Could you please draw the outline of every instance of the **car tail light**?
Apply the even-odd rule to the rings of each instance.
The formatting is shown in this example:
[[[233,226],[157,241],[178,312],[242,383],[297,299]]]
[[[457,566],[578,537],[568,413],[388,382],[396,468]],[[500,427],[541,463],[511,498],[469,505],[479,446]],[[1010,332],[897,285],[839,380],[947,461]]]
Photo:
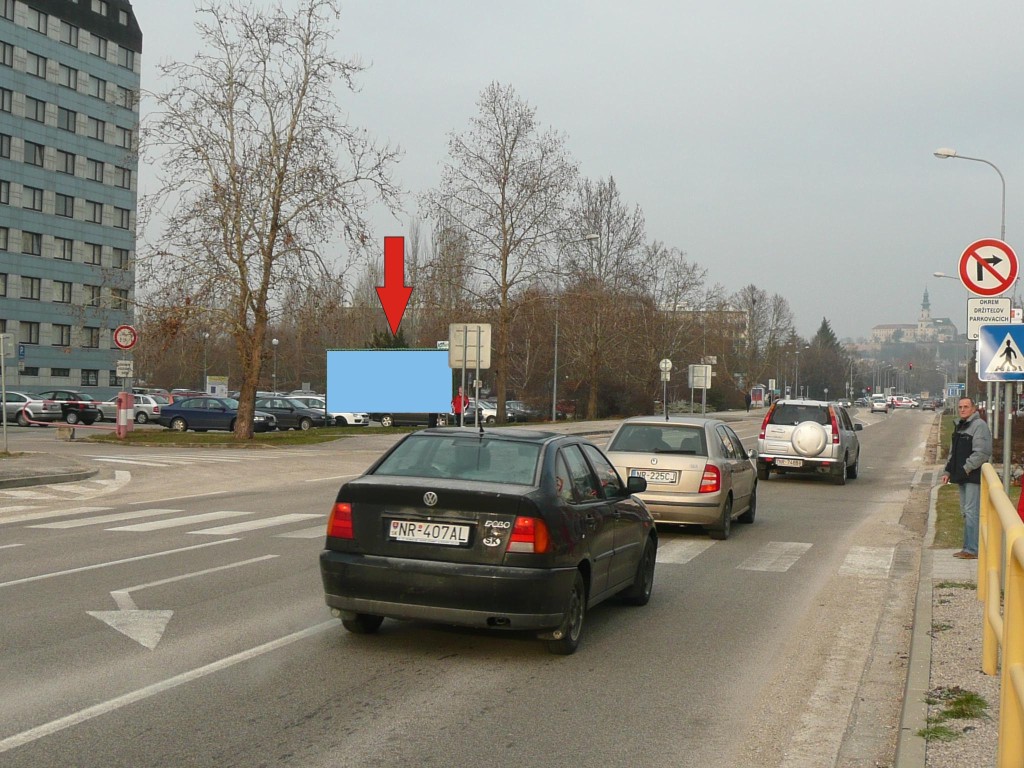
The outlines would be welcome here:
[[[514,523],[507,551],[511,552],[540,554],[547,552],[550,544],[549,532],[546,524],[541,518],[518,516]]]
[[[327,536],[336,538],[353,539],[354,537],[353,531],[352,510],[351,504],[342,502],[336,502],[333,507],[330,514],[327,527]]]
[[[156,415],[160,413],[160,406],[158,405],[154,405],[152,411],[154,415]]]
[[[838,422],[836,414],[834,409],[830,407],[829,410],[831,420],[832,436],[832,444],[839,444],[840,438]]]
[[[709,493],[718,492],[721,488],[721,471],[717,466],[711,465],[706,465],[701,482],[699,493]]]
[[[769,408],[764,418],[762,423],[761,428],[759,435],[760,439],[765,439],[766,428],[769,423],[774,410],[777,404],[773,403]]]

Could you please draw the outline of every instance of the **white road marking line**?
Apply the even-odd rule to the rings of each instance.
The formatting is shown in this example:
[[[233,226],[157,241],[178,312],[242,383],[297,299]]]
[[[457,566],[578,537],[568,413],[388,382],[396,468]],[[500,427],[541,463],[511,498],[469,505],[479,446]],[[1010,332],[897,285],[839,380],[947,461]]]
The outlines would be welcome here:
[[[26,527],[44,529],[67,529],[108,523],[144,517],[180,512],[180,509],[167,509],[159,508],[157,509],[138,510],[131,512],[114,514],[82,519],[78,519],[33,525]]]
[[[227,535],[276,526],[299,521],[322,517],[322,515],[316,514],[294,513],[229,525],[187,532],[192,535]]]
[[[183,526],[228,518],[254,514],[252,512],[238,511],[218,511],[156,521],[106,529],[111,531],[132,532],[145,532]]]
[[[326,477],[310,479],[304,480],[304,482],[319,482],[352,478],[359,477],[362,473],[354,473],[352,474],[348,474],[337,476]]]
[[[326,535],[326,527],[324,522],[319,525],[314,527],[293,531],[288,533],[280,534],[276,537],[285,538],[291,538],[308,539],[321,538]]]
[[[851,548],[839,570],[839,574],[868,578],[888,578],[895,554],[895,548],[879,548],[855,546]]]
[[[13,543],[11,544],[0,545],[0,549],[6,549],[20,547],[25,545],[21,543]]]
[[[808,550],[813,546],[809,543],[797,542],[770,542],[765,545],[755,554],[743,561],[737,568],[744,570],[774,572],[786,572]]]
[[[214,662],[81,710],[66,716],[0,740],[0,754],[140,701],[270,652],[337,627],[337,620],[329,620]]]
[[[86,566],[29,577],[6,582],[0,582],[0,588],[41,581],[46,579],[99,569],[112,566],[173,554],[239,541],[236,537],[223,540],[169,550]]]
[[[104,462],[121,463],[144,466],[163,468],[171,466],[169,463],[159,463],[155,462],[115,458],[97,457],[92,457],[97,461]]]
[[[245,560],[213,567],[198,571],[179,575],[151,582],[109,592],[119,607],[125,610],[133,610],[137,608],[129,593],[177,582],[186,579],[227,570],[276,558],[280,555],[270,554]]]
[[[672,541],[666,544],[660,544],[657,552],[656,563],[667,563],[682,564],[687,563],[715,544],[713,540],[691,540],[689,541]]]
[[[184,499],[190,499],[222,495],[227,495],[227,492],[222,490],[218,491],[204,493],[178,496],[155,500],[151,499],[145,501],[129,502],[129,505],[134,505],[156,503],[165,503],[169,501],[178,501]]]
[[[29,510],[39,509],[39,505],[16,505],[7,507],[0,506],[0,514],[6,513],[21,512]],[[0,523],[4,522],[2,519]]]
[[[37,520],[72,515],[106,511],[112,507],[80,507],[75,508],[34,512],[27,513],[13,517],[0,519],[0,524],[7,524],[23,522],[30,520]]]

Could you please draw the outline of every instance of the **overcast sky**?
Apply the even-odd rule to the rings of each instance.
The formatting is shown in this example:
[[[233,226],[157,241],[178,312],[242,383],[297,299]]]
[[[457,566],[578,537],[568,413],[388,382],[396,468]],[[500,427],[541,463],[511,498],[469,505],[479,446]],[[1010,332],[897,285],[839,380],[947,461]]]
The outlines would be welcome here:
[[[394,177],[408,193],[406,212],[416,215],[415,195],[438,184],[449,132],[466,130],[480,92],[491,80],[510,85],[537,110],[539,122],[563,132],[583,175],[595,179],[613,176],[625,201],[644,210],[648,236],[685,251],[689,259],[708,268],[710,280],[732,292],[751,282],[789,299],[799,333],[809,337],[826,317],[840,337],[866,337],[875,323],[916,323],[923,291],[930,293],[933,317],[949,317],[963,332],[967,292],[959,282],[932,277],[934,271],[956,274],[960,253],[975,239],[1000,236],[1002,186],[997,172],[983,163],[933,157],[940,146],[996,164],[1006,180],[1006,241],[1024,251],[1024,43],[1024,4],[1018,0],[886,0],[679,0],[482,2],[478,0],[344,0],[336,53],[358,57],[371,68],[359,80],[362,92],[343,95],[341,106],[352,122],[405,150]],[[143,88],[156,89],[156,63],[188,58],[198,43],[187,1],[134,0],[133,5],[143,31]],[[376,236],[408,234],[406,224],[379,215]],[[151,177],[140,169],[142,192]]]

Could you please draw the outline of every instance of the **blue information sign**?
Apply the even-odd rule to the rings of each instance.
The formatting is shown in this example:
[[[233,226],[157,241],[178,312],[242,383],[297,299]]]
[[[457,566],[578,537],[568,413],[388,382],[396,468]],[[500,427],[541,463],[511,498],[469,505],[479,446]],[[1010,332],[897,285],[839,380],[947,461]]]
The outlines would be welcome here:
[[[979,379],[983,381],[1024,381],[1024,326],[1020,324],[989,324],[980,326],[979,339]]]

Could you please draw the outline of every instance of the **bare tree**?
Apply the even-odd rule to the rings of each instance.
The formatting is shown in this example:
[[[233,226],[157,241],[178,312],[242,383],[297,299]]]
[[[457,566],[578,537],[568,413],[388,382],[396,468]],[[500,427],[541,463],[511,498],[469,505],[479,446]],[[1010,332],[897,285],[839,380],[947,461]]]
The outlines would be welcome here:
[[[493,308],[496,324],[493,360],[499,420],[504,421],[509,365],[510,333],[520,292],[531,284],[544,265],[542,256],[560,232],[563,202],[576,176],[576,166],[567,153],[564,136],[551,130],[541,132],[534,109],[521,100],[511,87],[493,83],[480,93],[477,116],[471,119],[468,132],[450,135],[448,158],[439,188],[424,196],[423,209],[433,218],[445,222],[464,237],[472,257],[468,264],[470,281],[479,283],[485,302]]]
[[[155,96],[154,118],[144,129],[145,147],[162,169],[159,191],[147,203],[163,223],[162,232],[146,257],[149,283],[159,295],[174,289],[185,301],[175,305],[184,322],[208,315],[233,338],[241,365],[240,406],[235,435],[251,438],[255,394],[266,352],[268,321],[280,307],[282,289],[325,280],[333,273],[321,249],[338,231],[357,250],[370,240],[364,214],[371,200],[380,199],[394,211],[398,192],[389,175],[398,150],[372,143],[364,130],[346,122],[331,90],[339,82],[352,89],[361,64],[332,55],[339,13],[336,0],[303,0],[295,10],[254,8],[246,1],[200,4],[196,26],[204,45],[194,61],[161,65],[160,72],[174,84]]]

